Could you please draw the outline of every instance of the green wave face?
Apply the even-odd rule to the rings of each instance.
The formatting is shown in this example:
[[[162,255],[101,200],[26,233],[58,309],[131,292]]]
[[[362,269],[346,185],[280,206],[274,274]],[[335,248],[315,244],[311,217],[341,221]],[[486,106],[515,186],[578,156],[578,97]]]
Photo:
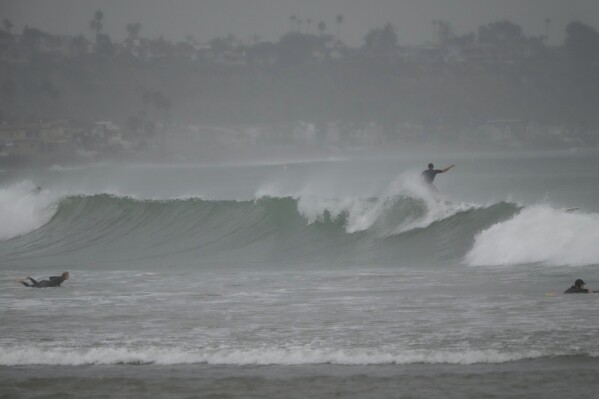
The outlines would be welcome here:
[[[471,246],[477,233],[493,224],[511,217],[519,210],[516,205],[502,202],[482,208],[449,206],[444,212],[435,212],[422,200],[409,197],[322,202],[314,204],[302,199],[284,198],[263,198],[252,201],[212,201],[197,199],[173,200],[138,200],[107,195],[69,197],[61,200],[51,221],[35,231],[0,243],[0,255],[9,262],[96,268],[117,268],[125,265],[143,268],[184,267],[254,268],[259,267],[290,268],[314,265],[340,267],[349,265],[408,266],[416,264],[439,265],[463,257]]]

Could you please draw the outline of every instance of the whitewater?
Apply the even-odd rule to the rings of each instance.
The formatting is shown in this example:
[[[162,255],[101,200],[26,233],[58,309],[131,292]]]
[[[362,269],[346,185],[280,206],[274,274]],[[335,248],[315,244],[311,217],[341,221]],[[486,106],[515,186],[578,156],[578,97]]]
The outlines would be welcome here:
[[[599,295],[562,296],[562,292],[578,277],[599,290],[599,179],[590,172],[599,162],[593,157],[571,156],[510,158],[493,157],[452,160],[458,167],[437,177],[438,194],[423,185],[418,175],[427,163],[410,160],[329,161],[286,164],[224,165],[96,165],[13,171],[0,176],[0,388],[3,395],[15,396],[15,380],[27,384],[30,375],[49,383],[56,377],[72,374],[85,383],[87,396],[102,396],[101,379],[109,379],[125,390],[130,379],[155,388],[168,398],[169,372],[187,388],[212,387],[216,376],[234,381],[222,391],[233,392],[240,381],[253,381],[258,397],[280,397],[280,392],[307,393],[306,379],[318,380],[323,389],[312,395],[331,393],[332,380],[353,387],[356,397],[375,384],[372,397],[388,397],[389,390],[419,397],[446,397],[443,391],[418,390],[397,376],[413,374],[430,384],[452,373],[451,388],[456,397],[475,397],[481,390],[468,385],[468,377],[487,369],[483,379],[500,391],[506,387],[496,376],[510,370],[515,385],[544,380],[557,392],[567,387],[550,384],[577,369],[579,376],[599,372],[598,321],[588,316],[599,304]],[[56,289],[27,289],[15,281],[26,277],[43,278],[69,271],[72,278]],[[280,390],[262,382],[277,373]],[[546,397],[547,391],[540,388],[529,397]],[[215,378],[193,379],[197,371]],[[589,382],[585,388],[596,391],[597,382]]]

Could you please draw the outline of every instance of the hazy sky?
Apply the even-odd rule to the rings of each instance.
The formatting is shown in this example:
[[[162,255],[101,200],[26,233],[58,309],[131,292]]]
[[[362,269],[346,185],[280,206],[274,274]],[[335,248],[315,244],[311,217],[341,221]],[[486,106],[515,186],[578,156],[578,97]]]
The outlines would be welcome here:
[[[433,20],[443,19],[451,23],[458,34],[476,31],[479,25],[503,19],[508,19],[522,26],[526,35],[541,35],[545,33],[545,19],[550,18],[550,41],[554,44],[563,42],[565,25],[575,19],[599,28],[599,0],[0,0],[0,19],[8,18],[14,23],[14,31],[20,32],[25,25],[42,29],[51,33],[64,34],[84,33],[90,36],[89,23],[97,9],[103,10],[105,31],[115,39],[122,39],[126,34],[125,24],[136,22],[142,23],[142,36],[156,37],[162,35],[169,40],[181,40],[191,34],[204,43],[215,37],[231,33],[244,40],[257,33],[263,40],[276,41],[284,33],[295,27],[290,20],[290,15],[313,20],[309,31],[316,32],[317,23],[324,20],[330,33],[337,33],[335,18],[339,13],[345,17],[340,29],[341,38],[350,46],[361,45],[368,30],[391,22],[397,28],[400,44],[422,44],[433,39]]]

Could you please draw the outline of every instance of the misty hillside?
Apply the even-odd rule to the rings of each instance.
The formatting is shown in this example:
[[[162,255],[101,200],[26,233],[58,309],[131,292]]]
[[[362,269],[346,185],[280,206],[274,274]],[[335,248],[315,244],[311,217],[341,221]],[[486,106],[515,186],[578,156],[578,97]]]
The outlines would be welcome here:
[[[4,80],[2,108],[7,116],[12,114],[24,117],[60,117],[74,119],[111,119],[122,121],[144,109],[144,92],[161,92],[172,101],[170,118],[191,123],[265,123],[351,119],[377,121],[386,123],[439,121],[459,125],[483,122],[488,119],[511,118],[543,123],[586,124],[596,125],[599,120],[594,108],[599,99],[599,93],[592,87],[599,87],[599,68],[567,62],[547,63],[540,59],[514,65],[434,65],[392,64],[368,60],[361,60],[313,65],[260,67],[218,66],[204,66],[183,62],[164,62],[142,63],[131,60],[117,60],[92,57],[68,62],[41,57],[27,65],[0,64]]]

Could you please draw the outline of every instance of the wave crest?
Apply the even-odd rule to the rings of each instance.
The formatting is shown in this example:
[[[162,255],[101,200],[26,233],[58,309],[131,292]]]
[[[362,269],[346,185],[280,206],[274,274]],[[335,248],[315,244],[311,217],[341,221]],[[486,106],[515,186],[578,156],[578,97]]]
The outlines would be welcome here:
[[[485,208],[480,208],[440,201],[430,206],[424,199],[406,196],[364,199],[328,200],[309,198],[262,198],[250,201],[219,201],[195,199],[175,200],[140,200],[103,194],[90,196],[71,196],[61,200],[52,219],[41,228],[26,235],[0,244],[0,250],[7,259],[56,256],[60,263],[90,261],[97,265],[136,261],[152,264],[153,260],[167,259],[175,264],[197,264],[201,260],[211,264],[263,264],[268,262],[306,264],[317,262],[394,262],[431,261],[451,257],[458,259],[464,255],[475,233],[506,215],[512,215],[516,208],[511,204],[501,203]],[[430,241],[438,243],[431,252]]]
[[[111,347],[80,349],[69,348],[59,349],[53,348],[16,347],[12,348],[0,348],[0,365],[5,366],[40,365],[95,365],[140,364],[170,365],[189,364],[234,365],[295,365],[318,364],[354,365],[419,364],[446,364],[467,365],[483,363],[500,363],[551,356],[564,356],[568,353],[546,353],[534,350],[524,352],[520,351],[477,350],[455,351],[378,349],[320,349],[300,347],[240,349],[195,349],[150,347],[133,349],[124,347]]]

